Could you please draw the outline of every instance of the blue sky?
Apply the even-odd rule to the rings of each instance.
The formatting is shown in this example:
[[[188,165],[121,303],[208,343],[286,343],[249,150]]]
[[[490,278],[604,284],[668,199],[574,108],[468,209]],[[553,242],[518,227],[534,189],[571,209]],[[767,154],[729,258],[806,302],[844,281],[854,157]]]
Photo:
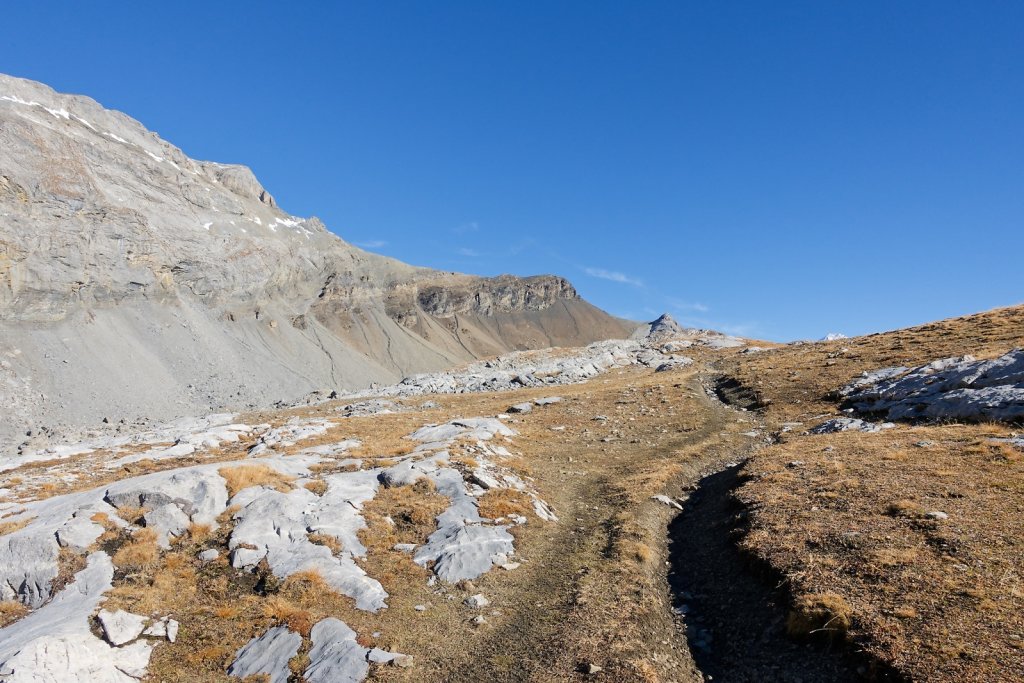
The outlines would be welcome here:
[[[773,339],[816,338],[828,332],[867,333],[1024,301],[1024,2],[492,2],[326,3],[232,2],[122,3],[12,3],[5,7],[0,70],[94,98],[132,115],[195,158],[248,164],[288,212],[318,216],[344,239],[419,265],[485,274],[554,272],[570,278],[585,297],[614,314],[647,320],[666,310],[687,323]]]

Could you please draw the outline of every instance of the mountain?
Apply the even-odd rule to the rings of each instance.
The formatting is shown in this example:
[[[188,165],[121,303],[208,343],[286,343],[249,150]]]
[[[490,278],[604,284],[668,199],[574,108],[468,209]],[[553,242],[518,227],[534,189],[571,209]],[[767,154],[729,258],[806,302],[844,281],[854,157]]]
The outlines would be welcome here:
[[[355,389],[514,350],[580,345],[603,339],[628,337],[634,326],[609,315],[581,299],[568,280],[553,276],[487,278],[416,267],[359,249],[329,232],[318,219],[288,215],[247,167],[194,160],[138,122],[85,97],[61,94],[40,83],[0,75],[0,398],[7,409],[0,435],[5,441],[64,422],[72,426],[257,406],[323,389]]]

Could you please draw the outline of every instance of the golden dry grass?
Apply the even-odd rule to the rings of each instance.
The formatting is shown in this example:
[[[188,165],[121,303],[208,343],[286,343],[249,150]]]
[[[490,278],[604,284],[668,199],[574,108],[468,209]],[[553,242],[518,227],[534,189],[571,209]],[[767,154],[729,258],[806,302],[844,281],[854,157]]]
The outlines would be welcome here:
[[[6,626],[21,618],[29,613],[29,609],[23,604],[17,601],[0,601],[0,627]]]
[[[0,536],[1,536],[13,533],[24,528],[33,521],[34,517],[27,517],[20,520],[0,522]]]
[[[480,513],[482,517],[492,519],[507,518],[511,515],[534,516],[532,501],[526,493],[512,489],[491,489],[477,499]]]
[[[732,354],[719,362],[719,370],[755,389],[768,405],[763,417],[771,430],[790,420],[805,423],[758,453],[745,469],[751,480],[737,494],[754,514],[742,546],[783,573],[794,595],[800,630],[811,628],[828,610],[807,609],[807,601],[828,593],[849,606],[849,634],[870,654],[910,678],[933,681],[1010,680],[1024,668],[1020,647],[1024,639],[1024,563],[1024,517],[1019,506],[1024,487],[1023,453],[992,438],[1008,436],[1012,428],[997,424],[902,425],[876,434],[846,433],[816,436],[801,433],[838,410],[830,395],[862,372],[896,364],[911,366],[954,355],[997,356],[1021,344],[1024,339],[1024,306],[899,331],[823,344],[784,347],[756,354]],[[929,511],[946,512],[948,519],[930,519]]]
[[[156,564],[159,559],[160,550],[157,544],[157,533],[153,529],[145,528],[136,531],[132,536],[131,540],[122,545],[114,554],[112,559],[115,565],[122,569],[141,569],[150,567]]]
[[[265,464],[259,463],[255,464],[244,464],[221,468],[217,471],[224,479],[231,497],[243,489],[255,486],[266,486],[284,492],[291,490],[290,482],[294,481],[295,477],[283,473]]]

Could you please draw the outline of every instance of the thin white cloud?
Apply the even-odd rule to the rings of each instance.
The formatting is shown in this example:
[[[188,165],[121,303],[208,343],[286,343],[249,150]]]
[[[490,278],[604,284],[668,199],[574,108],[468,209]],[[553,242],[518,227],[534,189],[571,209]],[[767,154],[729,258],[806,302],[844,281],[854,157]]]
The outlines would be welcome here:
[[[638,279],[629,276],[620,272],[607,270],[601,268],[587,267],[583,269],[586,274],[596,278],[603,279],[618,283],[626,284],[637,287],[644,287],[643,282]]]
[[[479,252],[470,248],[462,247],[457,250],[457,253],[462,256],[473,258],[481,256]]]
[[[369,241],[357,242],[356,245],[363,248],[371,249],[375,249],[384,247],[388,245],[388,242],[383,240],[367,240]]]
[[[669,299],[669,302],[672,307],[679,311],[690,311],[704,313],[711,311],[708,306],[698,302],[688,302],[675,299]]]
[[[452,232],[456,234],[464,234],[473,232],[477,232],[479,229],[479,224],[475,221],[471,221],[452,228]]]

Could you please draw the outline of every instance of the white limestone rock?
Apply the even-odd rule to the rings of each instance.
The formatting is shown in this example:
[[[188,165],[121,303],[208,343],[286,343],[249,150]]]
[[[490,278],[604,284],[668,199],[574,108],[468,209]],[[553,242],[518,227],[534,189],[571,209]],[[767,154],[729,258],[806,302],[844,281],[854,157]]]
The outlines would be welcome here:
[[[228,675],[242,679],[259,674],[269,675],[269,683],[287,683],[291,674],[288,661],[296,655],[302,643],[302,636],[283,626],[271,627],[258,637],[252,639],[237,652],[235,659],[228,669]]]
[[[335,618],[328,618],[319,622],[312,628],[310,636],[312,645],[309,654],[309,664],[304,673],[307,683],[358,683],[364,679],[369,671],[368,650],[356,643],[356,633],[343,622]]]
[[[372,498],[377,486],[376,471],[335,474],[327,478],[329,490],[321,497],[301,487],[284,494],[274,490],[254,489],[244,497],[240,494],[234,499],[244,506],[234,514],[236,525],[228,542],[232,553],[232,565],[237,568],[252,567],[265,558],[274,574],[282,580],[299,571],[315,570],[336,590],[354,599],[358,608],[374,612],[386,607],[387,594],[379,582],[366,575],[365,571],[354,562],[354,557],[366,553],[355,534],[366,524],[357,513],[363,502]],[[310,542],[308,536],[311,531],[330,534],[342,540],[343,550],[336,556],[328,547]]]
[[[863,377],[838,392],[846,398],[846,405],[862,413],[883,415],[890,420],[913,420],[1016,421],[1024,419],[1024,349],[1017,348],[994,360],[978,361],[971,356],[941,359],[910,370],[895,368],[879,371],[872,376]]]
[[[124,645],[138,638],[142,633],[149,619],[144,616],[138,615],[122,610],[109,611],[101,609],[97,617],[107,641],[116,646]]]
[[[104,527],[92,521],[86,516],[76,512],[73,518],[60,527],[56,532],[57,543],[62,547],[66,547],[79,552],[83,551],[95,542],[98,537],[104,532]]]
[[[878,424],[869,422],[855,418],[841,417],[828,420],[808,431],[812,434],[826,434],[849,431],[857,431],[871,433],[877,432],[894,427],[895,425],[891,423],[884,423]]]
[[[107,553],[95,552],[88,557],[86,566],[67,587],[46,604],[17,622],[0,630],[0,677],[7,683],[135,683],[145,675],[152,646],[149,642],[140,641],[121,647],[114,647],[93,635],[89,627],[90,616],[111,586],[113,565]]]
[[[160,547],[166,549],[170,548],[170,538],[181,536],[189,527],[191,521],[188,515],[184,513],[179,505],[174,503],[168,503],[145,513],[144,521],[147,528],[153,528],[157,533],[157,542]]]

